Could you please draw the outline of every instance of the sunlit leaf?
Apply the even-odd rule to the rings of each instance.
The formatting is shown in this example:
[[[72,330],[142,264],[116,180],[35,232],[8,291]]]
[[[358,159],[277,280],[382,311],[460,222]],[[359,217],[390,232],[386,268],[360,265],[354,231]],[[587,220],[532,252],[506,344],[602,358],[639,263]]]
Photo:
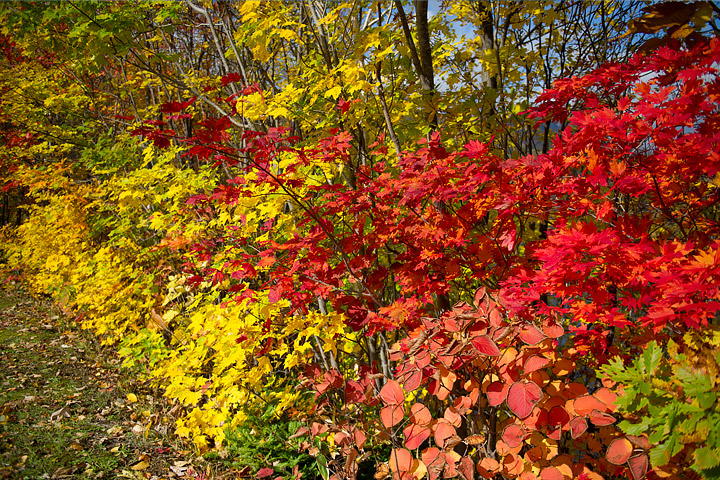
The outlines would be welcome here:
[[[625,438],[616,438],[609,444],[605,458],[611,463],[615,465],[621,465],[628,461],[628,460],[632,454],[633,448],[632,443]]]
[[[507,404],[511,411],[520,418],[525,418],[530,415],[534,406],[543,396],[542,391],[535,383],[519,381],[512,384],[509,389],[507,395]]]

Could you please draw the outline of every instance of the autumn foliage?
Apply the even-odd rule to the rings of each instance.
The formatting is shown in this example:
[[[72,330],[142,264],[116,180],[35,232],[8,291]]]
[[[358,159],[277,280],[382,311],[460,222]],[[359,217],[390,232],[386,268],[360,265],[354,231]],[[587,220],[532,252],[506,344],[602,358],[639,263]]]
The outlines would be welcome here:
[[[240,72],[190,79],[184,93],[147,106],[143,113],[113,110],[113,121],[130,122],[122,135],[104,135],[74,163],[69,146],[85,133],[79,122],[60,146],[33,142],[33,150],[58,157],[51,172],[18,164],[12,180],[26,186],[34,204],[5,251],[11,264],[25,267],[30,284],[75,308],[80,321],[109,343],[117,343],[129,366],[139,369],[186,409],[177,432],[192,439],[199,450],[222,449],[228,430],[242,427],[249,404],[274,404],[278,418],[301,418],[305,425],[292,436],[317,460],[317,473],[326,480],[356,478],[369,461],[378,479],[473,478],[565,479],[718,477],[720,434],[717,424],[719,372],[720,249],[719,40],[705,38],[689,26],[707,11],[704,3],[689,8],[658,47],[553,83],[526,111],[509,114],[520,130],[534,129],[527,152],[487,135],[460,134],[450,120],[413,133],[401,145],[394,127],[408,112],[364,112],[361,72],[344,67],[349,85],[327,84],[324,97],[309,91],[307,100],[327,112],[327,128],[306,130],[266,119],[291,117],[302,102],[294,97],[283,112],[282,93],[248,81]],[[95,103],[79,96],[47,99],[70,110]],[[361,133],[362,114],[376,115],[384,134]],[[258,62],[269,61],[271,54],[244,32]],[[668,15],[649,7],[644,20],[661,18],[655,32],[667,27]],[[242,6],[242,21],[265,22],[251,7]],[[140,68],[126,88],[152,83]],[[86,80],[95,87],[98,74],[89,70]],[[368,39],[365,53],[382,51]],[[411,100],[427,109],[421,94]]]

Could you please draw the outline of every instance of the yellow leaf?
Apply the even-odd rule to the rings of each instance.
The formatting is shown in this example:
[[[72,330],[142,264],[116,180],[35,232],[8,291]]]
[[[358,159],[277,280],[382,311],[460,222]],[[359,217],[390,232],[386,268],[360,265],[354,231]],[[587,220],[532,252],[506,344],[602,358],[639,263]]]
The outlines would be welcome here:
[[[134,471],[139,471],[147,469],[150,466],[148,462],[144,461],[142,461],[140,462],[130,468]]]
[[[324,95],[325,98],[330,98],[337,99],[340,95],[342,92],[342,87],[338,86],[335,86],[327,91]]]
[[[127,400],[131,403],[136,403],[138,400],[136,395],[132,393],[128,393],[130,394],[127,394]]]
[[[247,1],[242,4],[239,12],[242,17],[242,22],[247,22],[250,20],[258,17],[260,13],[258,8],[261,2],[257,1]]]

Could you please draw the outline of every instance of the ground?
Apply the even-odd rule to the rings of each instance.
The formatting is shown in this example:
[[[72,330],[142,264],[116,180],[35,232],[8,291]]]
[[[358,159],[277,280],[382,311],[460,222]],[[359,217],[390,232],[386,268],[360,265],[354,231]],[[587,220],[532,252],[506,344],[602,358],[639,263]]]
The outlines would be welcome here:
[[[82,331],[74,321],[74,317],[48,301],[31,297],[17,285],[0,290],[0,479],[110,479],[121,478],[150,480],[173,479],[197,479],[206,480],[236,478],[231,469],[195,456],[190,448],[173,434],[173,421],[179,409],[162,397],[162,392],[139,381],[120,368],[120,360],[112,349],[104,348],[89,333]]]

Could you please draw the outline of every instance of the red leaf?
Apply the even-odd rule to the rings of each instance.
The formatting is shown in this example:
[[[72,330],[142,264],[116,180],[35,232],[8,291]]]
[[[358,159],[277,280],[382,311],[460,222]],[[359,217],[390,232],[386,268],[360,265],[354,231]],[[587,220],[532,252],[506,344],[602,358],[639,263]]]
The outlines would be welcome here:
[[[547,338],[545,334],[538,329],[535,325],[529,324],[525,324],[521,329],[519,333],[519,338],[525,343],[529,345],[534,345],[538,343]]]
[[[571,436],[574,440],[584,434],[588,427],[587,422],[584,417],[577,416],[569,421]]]
[[[643,453],[643,454],[632,457],[628,460],[628,464],[631,472],[635,480],[639,480],[643,478],[647,472],[649,467],[649,460],[647,455]]]
[[[592,423],[597,426],[606,426],[615,423],[616,418],[609,414],[602,412],[598,410],[593,410],[591,413],[589,418]]]
[[[500,356],[500,351],[495,343],[487,334],[483,335],[477,336],[472,339],[472,343],[480,354],[483,354],[489,356]]]
[[[505,401],[507,397],[508,393],[509,387],[505,382],[497,381],[492,383],[488,386],[487,391],[488,401],[490,406],[495,406],[499,405]]]
[[[340,112],[344,114],[345,113],[349,110],[352,104],[352,102],[348,101],[343,98],[339,98],[337,103],[337,107]]]
[[[404,390],[409,392],[417,389],[420,385],[422,381],[422,370],[416,369],[405,374],[403,381],[403,386]]]
[[[365,391],[363,386],[358,382],[354,380],[348,380],[345,386],[345,399],[348,404],[358,403],[362,402],[365,398]]]
[[[533,382],[529,382],[517,381],[510,386],[507,396],[507,405],[513,413],[521,419],[529,416],[534,406],[543,396],[542,390]]]
[[[365,433],[361,430],[356,428],[353,432],[353,436],[355,444],[358,448],[362,448],[367,438],[366,437]]]
[[[182,102],[168,102],[160,105],[159,111],[165,113],[173,113],[181,111],[191,105],[195,102],[197,97],[191,97],[188,101]]]
[[[632,435],[628,435],[627,437],[634,445],[648,451],[651,447],[647,435],[637,436]]]
[[[289,437],[287,438],[292,439],[297,438],[301,436],[306,435],[310,430],[305,427],[301,427],[297,429],[295,433],[294,433]]]
[[[621,465],[628,461],[633,451],[633,445],[627,438],[616,438],[609,444],[605,459],[615,465]]]
[[[506,426],[502,433],[502,439],[509,447],[514,448],[521,445],[526,435],[525,431],[520,425],[516,424],[511,424]]]
[[[334,443],[339,446],[343,446],[350,445],[352,441],[350,435],[345,432],[340,431],[342,432],[337,432],[334,437]]]
[[[480,158],[488,153],[488,145],[479,141],[475,140],[471,140],[464,146],[465,150],[461,153],[469,158],[474,159]],[[479,289],[478,292],[482,292],[482,295],[484,295],[485,291],[484,289]],[[478,296],[476,292],[476,297]]]
[[[525,375],[538,370],[544,368],[549,364],[549,360],[543,356],[535,355],[531,355],[525,362],[523,367]]]
[[[473,304],[478,308],[480,308],[480,304],[486,299],[486,289],[483,287],[479,287],[476,291],[474,295]]]
[[[274,468],[264,467],[259,470],[256,474],[256,478],[264,478],[268,477],[274,473]]]
[[[381,408],[380,415],[381,421],[384,426],[389,429],[393,427],[402,421],[404,417],[404,409],[402,405],[392,405]]]
[[[405,438],[405,447],[411,450],[418,448],[423,442],[429,438],[431,432],[428,427],[415,424],[409,424],[403,431]]]
[[[382,401],[387,405],[401,405],[404,401],[404,394],[402,388],[396,381],[392,380],[388,380],[381,390],[379,395]]]
[[[241,74],[236,72],[232,72],[222,77],[221,78],[221,86],[226,86],[230,83],[243,81],[242,80],[243,78]]]
[[[548,417],[548,425],[553,428],[558,427],[566,429],[570,420],[570,417],[567,411],[562,406],[556,405],[549,410]]]
[[[474,469],[474,465],[473,460],[469,457],[463,457],[461,460],[460,465],[458,469],[464,478],[469,480],[473,478]]]

